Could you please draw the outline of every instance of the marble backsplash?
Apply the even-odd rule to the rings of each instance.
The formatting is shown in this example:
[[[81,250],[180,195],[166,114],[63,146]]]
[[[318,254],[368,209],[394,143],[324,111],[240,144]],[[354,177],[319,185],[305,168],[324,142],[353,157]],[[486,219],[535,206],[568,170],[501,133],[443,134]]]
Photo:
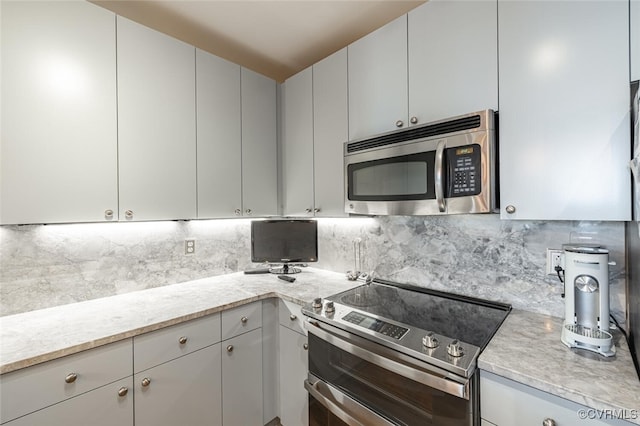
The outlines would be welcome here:
[[[587,235],[610,250],[610,259],[617,264],[611,267],[611,312],[622,322],[625,308],[624,222],[553,222],[501,221],[497,215],[468,215],[435,217],[407,216],[337,219],[319,219],[319,262],[311,266],[341,272],[354,269],[354,241],[360,241],[363,271],[372,271],[381,278],[510,303],[516,308],[563,317],[562,286],[556,277],[545,275],[546,247],[558,248],[575,238]],[[187,281],[250,268],[250,220],[231,220],[51,225],[0,226],[0,315],[6,315]],[[196,239],[196,254],[185,255],[185,239]]]

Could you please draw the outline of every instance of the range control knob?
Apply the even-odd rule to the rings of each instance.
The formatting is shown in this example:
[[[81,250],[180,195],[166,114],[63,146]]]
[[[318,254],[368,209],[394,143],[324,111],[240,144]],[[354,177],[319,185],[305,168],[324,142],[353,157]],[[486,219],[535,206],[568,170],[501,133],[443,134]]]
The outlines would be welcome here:
[[[325,306],[325,313],[330,314],[335,312],[334,302],[330,301],[328,301]]]
[[[464,351],[458,340],[453,340],[447,347],[447,351],[450,356],[455,357],[460,357],[464,355]]]
[[[422,343],[424,347],[432,349],[437,347],[439,344],[439,342],[435,336],[433,332],[429,331],[422,339]]]
[[[315,309],[321,309],[323,305],[322,304],[322,298],[318,298],[320,297],[316,298],[315,298],[312,304],[312,307]]]

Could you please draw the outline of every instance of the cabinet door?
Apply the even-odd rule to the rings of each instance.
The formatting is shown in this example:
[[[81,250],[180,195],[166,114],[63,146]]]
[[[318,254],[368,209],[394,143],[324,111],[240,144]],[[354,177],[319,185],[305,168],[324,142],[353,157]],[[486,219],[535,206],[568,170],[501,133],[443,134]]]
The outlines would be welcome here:
[[[168,36],[118,16],[117,40],[118,98],[119,202],[121,220],[191,219],[196,217],[195,63],[195,48]]]
[[[308,425],[308,394],[303,385],[304,381],[307,377],[308,366],[307,347],[307,340],[306,336],[293,331],[286,327],[280,325],[280,377],[279,381],[280,385],[280,416],[282,424],[288,426],[304,426]]]
[[[56,404],[13,421],[6,424],[13,426],[65,426],[79,424],[98,426],[133,426],[133,403],[132,378],[129,377]]]
[[[240,93],[240,66],[198,49],[196,53],[197,116],[197,170],[198,218],[208,218],[231,217],[241,214],[242,202],[241,116]]]
[[[629,97],[629,51],[628,4],[624,2],[592,1],[586,2],[543,2],[514,0],[499,2],[500,170],[501,218],[544,220],[629,220],[631,215],[630,176],[628,165],[630,150]]]
[[[242,67],[241,72],[242,137],[242,176],[243,214],[249,216],[263,216],[276,215],[278,211],[277,190],[277,144],[276,121],[276,85],[275,81]]]
[[[221,344],[218,343],[137,374],[134,378],[135,394],[135,426],[180,425],[222,425],[221,364]]]
[[[287,216],[313,216],[314,188],[313,176],[314,172],[314,142],[313,137],[314,133],[312,88],[313,84],[313,68],[308,68],[288,79],[282,86],[284,110],[284,134],[282,150],[283,206],[283,214]]]
[[[0,173],[0,224],[79,222],[97,222],[117,218],[117,135],[115,14],[87,2],[32,2],[2,1],[1,6],[1,57],[2,65],[1,88]]]
[[[222,369],[222,389],[223,425],[229,425],[258,426],[263,424],[262,371],[262,329],[256,329],[223,342]]]
[[[409,115],[411,124],[420,124],[486,109],[498,110],[497,9],[497,0],[456,1],[442,0],[432,0],[409,12],[408,17]]]
[[[348,122],[347,47],[313,65],[313,121],[314,193],[315,197],[314,208],[316,216],[325,216],[335,217],[346,216],[344,205],[344,160],[343,147],[348,138]]]
[[[404,15],[348,46],[348,80],[349,102],[349,139],[357,139],[406,126],[408,113],[407,62],[407,16]]]

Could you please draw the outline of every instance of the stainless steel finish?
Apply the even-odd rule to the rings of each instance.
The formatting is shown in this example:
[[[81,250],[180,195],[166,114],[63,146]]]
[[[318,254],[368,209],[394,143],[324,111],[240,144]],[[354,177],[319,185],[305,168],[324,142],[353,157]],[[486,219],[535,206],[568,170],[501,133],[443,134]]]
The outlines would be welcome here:
[[[480,126],[471,130],[467,130],[402,142],[387,146],[373,148],[351,153],[347,152],[347,145],[355,141],[350,141],[344,144],[344,176],[345,212],[352,214],[375,215],[429,215],[483,213],[494,212],[496,208],[495,177],[495,119],[493,110],[486,110],[457,117],[455,119],[471,116],[480,116]],[[446,208],[442,211],[442,204],[434,200],[369,201],[349,200],[348,165],[386,158],[415,154],[436,150],[437,144],[439,140],[446,140],[446,148],[453,148],[473,144],[479,144],[482,158],[479,174],[480,178],[481,193],[474,196],[455,197],[445,199]],[[395,130],[378,136],[383,136],[410,131],[422,127],[450,121],[450,119],[421,124],[407,129]]]
[[[114,211],[110,209],[106,210],[105,211],[105,218],[110,219],[112,219],[114,215]]]
[[[334,387],[314,378],[310,374],[310,379],[304,380],[304,386],[310,395],[336,416],[349,425],[354,426],[390,426],[394,425],[385,419],[357,402]]]
[[[443,170],[444,150],[446,146],[446,140],[438,140],[437,145],[435,159],[435,168],[434,172],[435,176],[435,186],[436,200],[439,212],[445,212],[446,208],[444,198],[444,185]]]
[[[430,331],[423,337],[422,342],[422,343],[424,347],[432,349],[438,347],[439,343],[438,339],[436,338],[434,333]]]
[[[65,378],[65,382],[70,384],[75,382],[78,376],[77,373],[69,373]]]
[[[321,309],[323,305],[322,302],[322,298],[318,297],[319,298],[315,298],[312,304],[312,307],[315,309]]]
[[[404,126],[404,122],[401,120],[397,120],[395,124],[396,124],[396,127],[400,128]]]
[[[460,344],[458,340],[453,340],[447,347],[447,353],[453,357],[460,357],[464,355],[464,350],[463,348]]]
[[[186,344],[188,339],[186,336],[181,336],[178,340],[178,342],[182,345]]]
[[[245,316],[243,316],[240,320],[242,324],[246,324],[248,320],[249,319]]]
[[[507,205],[505,209],[508,214],[512,214],[516,212],[516,210],[515,206],[511,205]]]
[[[303,345],[303,349],[306,350],[308,350],[309,346],[308,343],[304,343]]]
[[[145,377],[145,378],[142,379],[141,384],[144,387],[148,387],[150,385],[151,381],[150,379]]]
[[[309,332],[331,344],[357,357],[404,377],[457,397],[469,400],[470,396],[470,381],[433,366],[418,361],[396,351],[355,336],[350,336],[346,333],[315,320],[311,319],[307,322]]]
[[[334,303],[333,301],[330,301],[326,303],[325,308],[325,312],[327,313],[331,313],[335,312],[335,308]]]
[[[234,349],[233,345],[228,345],[226,348],[227,352],[231,353],[231,351],[232,353]]]
[[[118,391],[118,396],[123,397],[127,395],[128,393],[128,388],[126,387],[120,387]]]
[[[236,216],[240,216],[242,213],[241,209],[235,209],[234,212]]]
[[[128,219],[132,219],[133,217],[133,211],[131,210],[126,210],[125,213],[125,217]]]
[[[298,316],[297,318],[297,315],[293,314],[290,314],[290,317],[289,317],[291,321],[293,321],[297,320]]]
[[[417,124],[418,122],[418,118],[414,116],[413,115],[410,119],[410,123],[413,124]]]
[[[543,419],[542,426],[556,426],[556,422],[554,420],[550,418]]]
[[[575,278],[574,282],[575,286],[579,291],[588,293],[592,293],[598,290],[599,286],[598,281],[594,277],[587,275],[580,275]]]
[[[252,210],[250,209],[246,209],[245,212],[247,215],[251,215],[252,214]]]

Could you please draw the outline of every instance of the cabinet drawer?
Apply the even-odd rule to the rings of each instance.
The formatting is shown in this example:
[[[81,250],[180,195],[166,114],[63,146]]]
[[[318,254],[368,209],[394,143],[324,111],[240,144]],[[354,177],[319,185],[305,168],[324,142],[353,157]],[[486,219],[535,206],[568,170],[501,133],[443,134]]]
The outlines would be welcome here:
[[[222,341],[241,334],[262,327],[262,302],[255,302],[250,304],[242,306],[226,311],[222,312]]]
[[[27,368],[9,373],[0,376],[0,394],[1,399],[0,422],[5,422],[59,402],[132,375],[132,348],[131,339],[123,341],[96,348]]]
[[[279,299],[279,324],[292,330],[306,335],[306,330],[303,325],[304,320],[304,316],[301,312],[301,306],[295,303]]]
[[[133,341],[134,345],[134,367],[136,373],[179,357],[213,344],[220,341],[220,314],[215,314],[206,317],[186,322],[135,337]]]

